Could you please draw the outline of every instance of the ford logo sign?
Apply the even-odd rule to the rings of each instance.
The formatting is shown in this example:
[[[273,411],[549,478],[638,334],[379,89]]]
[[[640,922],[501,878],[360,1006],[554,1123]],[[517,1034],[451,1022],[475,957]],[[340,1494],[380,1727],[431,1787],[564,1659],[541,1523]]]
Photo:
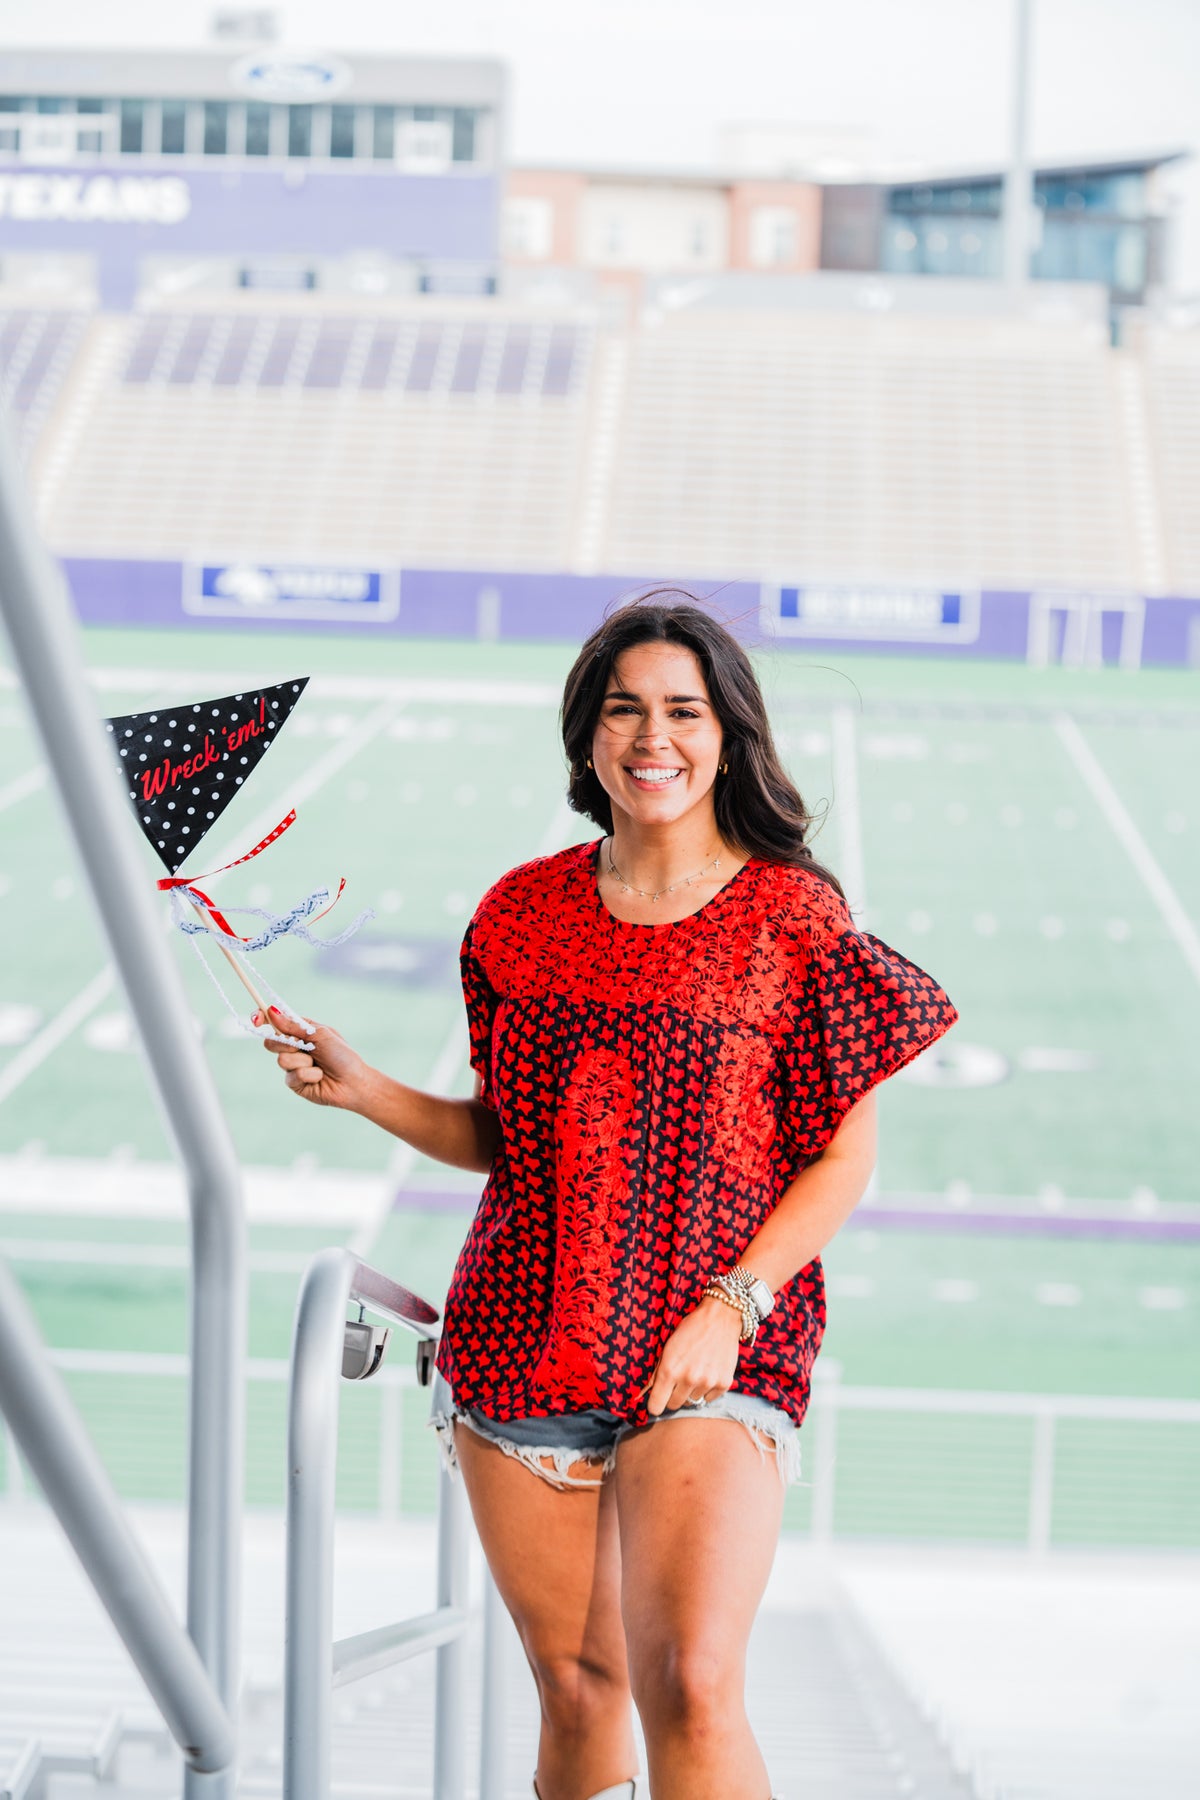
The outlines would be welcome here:
[[[240,59],[231,70],[232,83],[242,92],[259,99],[300,103],[326,100],[343,92],[351,83],[352,71],[346,63],[337,58],[314,54],[257,52]]]

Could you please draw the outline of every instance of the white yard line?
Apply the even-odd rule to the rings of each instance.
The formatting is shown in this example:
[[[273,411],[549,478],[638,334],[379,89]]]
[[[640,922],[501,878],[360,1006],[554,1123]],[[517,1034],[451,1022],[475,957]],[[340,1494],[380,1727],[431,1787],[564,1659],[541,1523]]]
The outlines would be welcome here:
[[[1056,733],[1089,789],[1158,909],[1170,935],[1174,938],[1193,976],[1200,983],[1200,934],[1167,876],[1073,718],[1061,713],[1055,720]]]
[[[407,1180],[418,1155],[410,1145],[398,1140],[390,1155],[381,1183],[376,1207],[363,1218],[349,1242],[350,1251],[361,1258],[367,1258],[390,1213],[395,1195]],[[457,1080],[468,1049],[468,1033],[461,1005],[456,1001],[453,1022],[423,1086],[425,1092],[444,1093],[451,1089]],[[561,800],[542,835],[534,855],[541,856],[551,854],[558,849],[571,821],[577,819],[586,833],[586,823]]]
[[[478,678],[427,678],[329,674],[311,677],[307,693],[317,700],[385,700],[450,704],[485,704],[526,708],[557,708],[561,700],[561,685],[543,682]],[[162,695],[192,694],[198,686],[210,692],[238,692],[260,684],[244,671],[125,668],[92,668],[86,675],[96,692]],[[20,686],[15,670],[0,666],[0,690],[15,690]]]
[[[0,788],[0,813],[45,787],[47,780],[48,772],[45,765],[36,765]]]
[[[103,1265],[131,1269],[136,1268],[189,1270],[193,1264],[190,1245],[144,1245],[117,1241],[0,1239],[0,1257],[12,1264]],[[296,1274],[303,1272],[311,1260],[311,1252],[251,1250],[246,1260],[251,1273]]]
[[[114,971],[111,965],[101,970],[89,983],[0,1070],[0,1104],[9,1099],[15,1090],[71,1035],[114,987]]]
[[[865,863],[862,840],[856,733],[854,714],[849,706],[839,705],[832,710],[832,740],[834,791],[834,815],[838,832],[839,858],[837,871],[857,924],[862,927],[866,924],[867,906]]]

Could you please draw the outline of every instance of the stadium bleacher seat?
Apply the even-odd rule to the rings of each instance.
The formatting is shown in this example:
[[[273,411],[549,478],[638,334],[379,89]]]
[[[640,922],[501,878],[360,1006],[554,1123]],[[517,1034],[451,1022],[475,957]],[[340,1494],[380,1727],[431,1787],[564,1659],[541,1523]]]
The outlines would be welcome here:
[[[1166,591],[1186,595],[1200,594],[1200,507],[1196,504],[1200,486],[1200,330],[1149,329],[1142,337],[1142,356],[1155,477],[1166,560]]]
[[[14,417],[19,447],[27,451],[39,433],[55,401],[86,332],[88,313],[81,310],[45,310],[28,307],[0,308],[0,405]]]
[[[1131,579],[1131,555],[1107,350],[1079,334],[1018,320],[878,318],[761,311],[753,314],[704,310],[665,316],[635,336],[622,443],[615,474],[603,566],[658,572],[681,568],[717,575],[799,572],[802,578],[889,581],[974,578],[988,584]]]
[[[378,310],[314,311],[312,304],[152,314],[105,320],[91,342],[89,379],[76,387],[87,429],[65,422],[59,445],[47,444],[47,531],[56,550],[78,554],[185,557],[201,547],[207,555],[464,566],[563,567],[569,564],[593,328],[587,318],[513,314],[484,303],[447,303],[379,314]]]

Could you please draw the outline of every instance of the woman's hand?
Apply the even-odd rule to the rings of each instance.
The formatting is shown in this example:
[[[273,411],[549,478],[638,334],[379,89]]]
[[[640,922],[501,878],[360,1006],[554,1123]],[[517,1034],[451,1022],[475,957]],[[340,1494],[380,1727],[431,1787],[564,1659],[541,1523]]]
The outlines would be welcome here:
[[[653,1379],[642,1392],[648,1392],[647,1409],[654,1417],[700,1399],[716,1399],[730,1389],[736,1372],[742,1323],[740,1314],[721,1300],[706,1297],[682,1319],[665,1344]]]
[[[373,1071],[336,1031],[327,1026],[315,1025],[311,1032],[271,1007],[268,1021],[288,1036],[303,1039],[314,1044],[311,1051],[301,1050],[277,1038],[267,1038],[263,1048],[275,1056],[290,1089],[312,1103],[355,1111],[360,1110],[367,1096]],[[259,1012],[254,1015],[254,1024],[268,1023]]]

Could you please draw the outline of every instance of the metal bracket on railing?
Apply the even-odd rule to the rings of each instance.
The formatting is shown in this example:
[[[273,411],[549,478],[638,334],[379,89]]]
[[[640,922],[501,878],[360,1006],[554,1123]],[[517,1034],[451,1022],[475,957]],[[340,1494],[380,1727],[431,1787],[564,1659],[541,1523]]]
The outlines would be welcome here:
[[[332,1631],[334,1503],[340,1376],[362,1379],[383,1359],[378,1327],[346,1318],[347,1305],[353,1300],[417,1334],[418,1377],[425,1386],[433,1379],[438,1313],[431,1305],[337,1247],[320,1253],[311,1262],[300,1291],[293,1337],[289,1395],[284,1698],[283,1800],[329,1800],[332,1688],[431,1650],[438,1656],[434,1729],[434,1800],[463,1800],[465,1789],[465,1641],[468,1595],[467,1517],[462,1485],[443,1464],[439,1476],[436,1610],[333,1643]],[[498,1684],[493,1666],[500,1642],[494,1622],[485,1643],[485,1721],[491,1725],[481,1755],[494,1762],[499,1728]]]

